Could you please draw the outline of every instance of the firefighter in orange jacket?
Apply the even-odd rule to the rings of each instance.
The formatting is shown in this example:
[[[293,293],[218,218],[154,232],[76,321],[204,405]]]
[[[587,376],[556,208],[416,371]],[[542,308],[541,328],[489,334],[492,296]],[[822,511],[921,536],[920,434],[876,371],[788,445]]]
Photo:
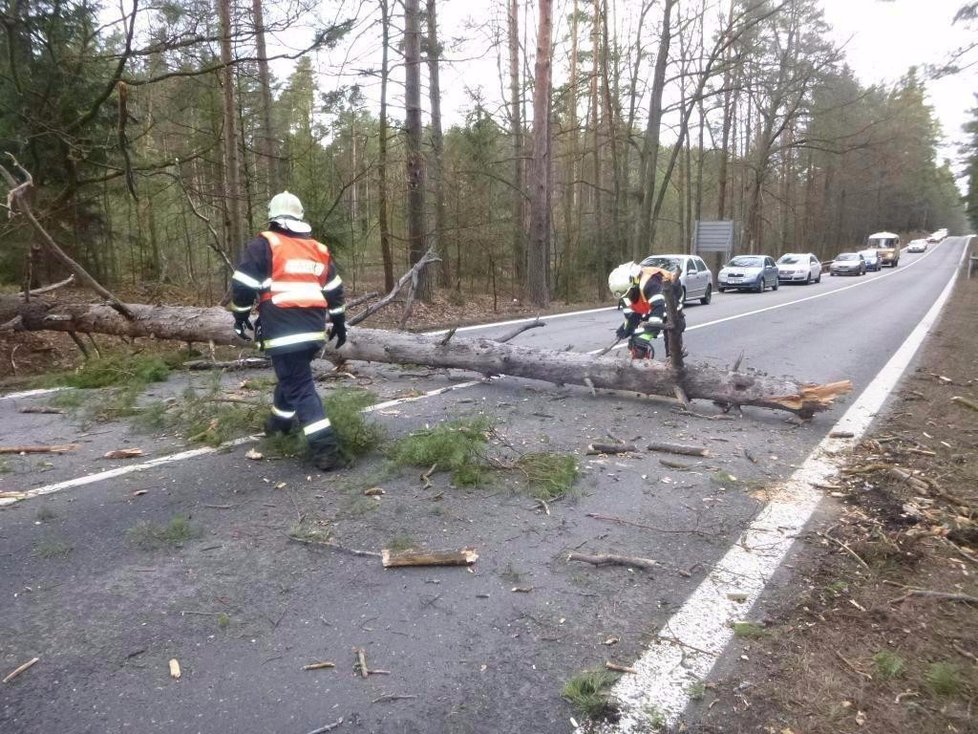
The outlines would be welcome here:
[[[663,292],[665,288],[671,287],[675,296],[676,306],[682,322],[682,289],[677,275],[669,270],[656,267],[635,265],[629,273],[630,286],[621,299],[625,321],[616,331],[616,336],[619,340],[629,338],[628,346],[633,358],[640,359],[649,359],[653,356],[652,342],[659,334],[666,321],[666,304]],[[666,340],[666,356],[669,356],[668,340]],[[643,324],[642,330],[638,331],[639,324]]]
[[[342,347],[346,340],[344,289],[334,261],[328,248],[311,237],[311,227],[304,219],[303,207],[298,197],[286,191],[271,198],[268,210],[269,227],[248,243],[237,269],[232,276],[232,309],[235,318],[234,329],[239,337],[249,341],[248,331],[254,331],[257,344],[270,358],[277,378],[271,414],[265,422],[265,434],[287,434],[301,426],[307,441],[310,459],[319,469],[327,471],[339,465],[341,458],[336,437],[316,389],[311,369],[311,361],[328,340],[336,339],[336,348]],[[253,327],[250,317],[256,298],[258,302],[258,320]],[[328,334],[326,330],[327,314],[332,325]]]

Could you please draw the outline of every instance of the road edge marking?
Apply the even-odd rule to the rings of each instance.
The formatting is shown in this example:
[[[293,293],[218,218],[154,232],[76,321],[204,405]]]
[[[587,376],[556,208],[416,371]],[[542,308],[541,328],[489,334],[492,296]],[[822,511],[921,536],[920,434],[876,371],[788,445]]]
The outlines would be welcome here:
[[[961,264],[968,249],[966,241],[960,263],[930,309],[872,381],[768,503],[676,613],[661,628],[655,640],[632,666],[637,673],[622,677],[612,690],[613,697],[619,702],[621,717],[617,723],[597,729],[608,734],[637,734],[648,730],[650,711],[664,718],[667,727],[675,726],[691,700],[691,687],[705,680],[734,636],[732,623],[747,616],[819,504],[823,496],[817,488],[837,474],[838,467],[832,453],[854,446],[861,438],[915,356],[919,348],[938,319],[961,274]],[[852,432],[853,438],[837,439],[828,437],[835,431]],[[586,730],[576,726],[577,733]]]

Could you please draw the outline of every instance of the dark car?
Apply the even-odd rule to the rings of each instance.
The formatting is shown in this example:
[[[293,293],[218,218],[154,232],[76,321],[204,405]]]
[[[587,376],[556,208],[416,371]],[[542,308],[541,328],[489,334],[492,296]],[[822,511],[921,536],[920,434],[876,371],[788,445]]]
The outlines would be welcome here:
[[[882,260],[878,250],[873,248],[862,250],[857,254],[862,255],[866,263],[866,271],[880,271],[882,267]]]
[[[864,258],[860,253],[854,252],[845,252],[837,255],[830,265],[830,275],[864,275],[866,272],[866,263]]]

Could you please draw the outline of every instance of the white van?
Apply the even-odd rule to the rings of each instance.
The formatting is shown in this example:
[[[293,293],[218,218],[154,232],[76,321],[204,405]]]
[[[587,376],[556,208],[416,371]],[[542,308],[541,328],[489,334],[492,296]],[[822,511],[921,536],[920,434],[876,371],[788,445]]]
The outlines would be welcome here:
[[[867,239],[866,247],[878,250],[880,259],[881,266],[897,267],[899,261],[901,244],[899,235],[889,232],[884,231],[870,235]]]

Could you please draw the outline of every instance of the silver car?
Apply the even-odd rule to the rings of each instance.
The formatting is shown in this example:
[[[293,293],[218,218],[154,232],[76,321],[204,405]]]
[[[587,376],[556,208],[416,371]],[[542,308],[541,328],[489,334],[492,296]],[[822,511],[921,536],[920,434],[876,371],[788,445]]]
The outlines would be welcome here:
[[[822,269],[822,265],[813,253],[786,253],[779,258],[777,262],[779,280],[784,283],[794,282],[807,284],[820,282]]]
[[[772,257],[760,255],[741,255],[733,258],[721,269],[718,275],[718,291],[722,293],[728,289],[751,290],[759,293],[769,286],[776,291],[779,286],[779,274],[778,267]]]
[[[709,304],[712,298],[713,288],[713,278],[712,273],[700,256],[681,254],[664,254],[662,255],[651,255],[642,260],[640,265],[657,267],[673,270],[679,270],[684,302],[697,299],[704,305]]]
[[[857,252],[846,252],[838,254],[830,265],[830,276],[843,275],[855,275],[860,276],[865,274],[866,270],[866,264],[863,256]]]

